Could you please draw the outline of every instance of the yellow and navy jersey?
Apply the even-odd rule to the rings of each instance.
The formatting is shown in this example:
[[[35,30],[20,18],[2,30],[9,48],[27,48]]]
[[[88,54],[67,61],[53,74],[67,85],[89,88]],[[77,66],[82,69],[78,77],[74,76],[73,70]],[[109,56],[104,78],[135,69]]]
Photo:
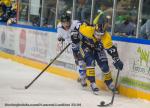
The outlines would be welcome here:
[[[0,3],[0,16],[3,14],[5,14],[7,10],[10,10],[12,5],[11,0],[1,0]]]
[[[10,7],[12,5],[11,0],[1,0],[1,3],[3,3],[7,6],[5,7]]]
[[[2,7],[1,6],[0,9],[0,17],[3,13]]]
[[[80,25],[79,31],[82,36],[82,41],[87,44],[91,46],[94,46],[97,41],[98,43],[99,39],[98,41],[94,36],[95,28],[95,26],[88,25],[85,23],[84,23]],[[113,44],[112,43],[111,35],[107,32],[106,31],[102,37],[101,35],[101,40],[100,41],[101,41],[104,48],[107,49],[111,48]]]

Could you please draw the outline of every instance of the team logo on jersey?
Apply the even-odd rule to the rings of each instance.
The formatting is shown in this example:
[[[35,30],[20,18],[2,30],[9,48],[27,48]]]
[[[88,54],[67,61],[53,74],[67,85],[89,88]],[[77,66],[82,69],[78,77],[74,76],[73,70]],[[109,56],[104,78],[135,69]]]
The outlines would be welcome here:
[[[26,31],[25,30],[21,30],[20,36],[19,45],[20,52],[22,55],[25,51],[26,47]]]

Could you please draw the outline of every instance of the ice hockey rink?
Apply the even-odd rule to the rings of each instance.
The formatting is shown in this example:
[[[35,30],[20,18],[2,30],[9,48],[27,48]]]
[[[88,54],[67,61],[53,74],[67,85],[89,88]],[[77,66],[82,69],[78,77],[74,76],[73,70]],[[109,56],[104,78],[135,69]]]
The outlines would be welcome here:
[[[78,83],[74,80],[65,78],[52,74],[46,72],[29,88],[27,90],[23,89],[25,85],[29,84],[33,79],[34,78],[39,74],[40,70],[35,69],[12,61],[7,59],[4,59],[0,58],[0,108],[14,108],[18,106],[20,108],[73,108],[98,108],[98,104],[103,100],[107,102],[110,102],[111,97],[111,93],[102,91],[101,90],[100,95],[94,95],[89,89],[83,90]],[[115,98],[114,104],[108,107],[113,108],[150,108],[150,102],[145,100],[135,99],[129,99],[129,98],[117,95]]]

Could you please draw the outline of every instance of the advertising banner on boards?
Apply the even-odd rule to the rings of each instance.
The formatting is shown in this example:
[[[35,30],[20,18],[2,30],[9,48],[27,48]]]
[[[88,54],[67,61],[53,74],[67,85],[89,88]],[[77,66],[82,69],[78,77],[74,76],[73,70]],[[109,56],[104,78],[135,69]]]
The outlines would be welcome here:
[[[15,54],[16,37],[17,31],[15,34],[14,31],[15,33],[15,28],[8,26],[10,27],[2,26],[0,24],[0,48],[1,50],[11,54]]]
[[[22,57],[29,58],[33,60],[42,62],[47,63],[51,60],[68,44],[67,42],[61,43],[57,41],[56,33],[30,29],[13,27],[1,25],[0,28],[0,49],[8,53],[15,54]],[[113,41],[113,43],[117,46],[120,59],[124,62],[124,67],[120,74],[119,82],[123,85],[132,88],[136,89],[140,89],[142,91],[150,93],[150,46],[145,44],[141,44],[125,42],[117,41]],[[62,66],[67,69],[75,70],[76,66],[74,60],[71,49],[71,45],[56,61],[55,65],[60,66]],[[115,78],[117,71],[114,67],[112,58],[108,55],[107,54],[108,57],[110,69],[113,73],[113,77]],[[96,77],[101,80],[103,79],[103,73],[102,73],[100,68],[96,65]]]

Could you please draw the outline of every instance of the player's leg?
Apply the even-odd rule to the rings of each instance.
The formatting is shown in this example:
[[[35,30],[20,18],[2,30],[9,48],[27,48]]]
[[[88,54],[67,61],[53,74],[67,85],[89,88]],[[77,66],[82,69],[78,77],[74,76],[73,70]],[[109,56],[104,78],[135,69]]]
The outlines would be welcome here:
[[[86,80],[86,65],[80,53],[79,49],[79,45],[75,45],[77,44],[71,46],[74,46],[72,48],[73,54],[75,61],[76,66],[77,64],[77,69],[79,73],[79,76],[78,81],[82,83],[80,84],[84,87],[88,86],[87,85]]]
[[[97,51],[95,55],[97,63],[101,69],[103,73],[103,77],[105,78],[103,78],[105,83],[107,86],[111,91],[115,91],[115,87],[114,86],[112,77],[111,72],[109,68],[108,61],[106,54],[104,50],[100,51],[101,52]]]
[[[80,49],[81,53],[82,54],[86,64],[86,74],[88,81],[89,79],[90,85],[90,86],[92,90],[94,93],[94,94],[98,94],[99,90],[96,85],[95,80],[95,64],[94,51],[90,49],[87,47],[82,47],[82,49]]]
[[[80,82],[83,87],[86,87],[87,86],[86,79],[86,65],[84,61],[82,60],[78,60],[77,71],[78,69],[79,75],[78,82]]]

